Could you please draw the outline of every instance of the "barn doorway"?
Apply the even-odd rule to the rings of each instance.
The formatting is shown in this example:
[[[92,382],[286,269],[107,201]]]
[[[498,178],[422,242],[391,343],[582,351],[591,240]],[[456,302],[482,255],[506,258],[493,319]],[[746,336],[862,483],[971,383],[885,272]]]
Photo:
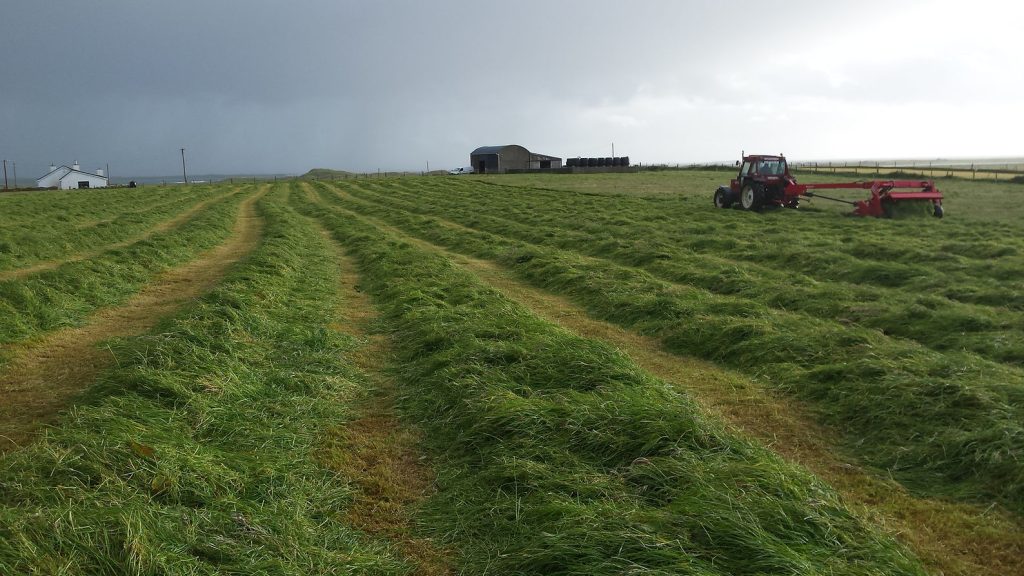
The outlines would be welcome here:
[[[478,165],[477,172],[482,174],[486,172],[486,161],[481,159],[482,160],[478,160]]]
[[[86,189],[90,188],[90,182],[88,181],[79,181],[78,184],[78,188],[81,189]]]

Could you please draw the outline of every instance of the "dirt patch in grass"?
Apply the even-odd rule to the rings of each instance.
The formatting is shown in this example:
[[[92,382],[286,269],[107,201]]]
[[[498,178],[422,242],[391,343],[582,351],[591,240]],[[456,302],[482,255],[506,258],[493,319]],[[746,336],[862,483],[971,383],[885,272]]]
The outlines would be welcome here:
[[[420,441],[418,433],[402,424],[395,413],[395,385],[384,372],[383,363],[390,353],[386,336],[371,333],[370,326],[376,317],[375,309],[368,296],[361,292],[354,262],[346,256],[340,246],[324,232],[336,252],[340,270],[339,285],[341,305],[337,313],[339,320],[333,327],[367,342],[354,353],[355,365],[368,377],[371,391],[358,410],[359,418],[328,431],[328,437],[320,456],[324,464],[352,481],[357,490],[345,517],[350,525],[371,534],[391,539],[399,551],[415,568],[414,574],[427,576],[453,573],[447,553],[430,540],[419,537],[413,532],[413,514],[417,505],[433,491],[434,474],[416,447]]]
[[[1024,574],[1024,529],[1009,514],[994,508],[984,509],[968,505],[913,497],[898,483],[844,461],[836,448],[840,443],[834,433],[816,423],[806,409],[791,400],[780,398],[754,381],[709,363],[664,352],[659,341],[589,317],[583,309],[564,298],[528,286],[494,263],[461,255],[411,236],[385,222],[362,214],[358,216],[425,249],[441,253],[473,272],[486,283],[545,318],[583,336],[612,343],[650,373],[689,392],[709,412],[725,420],[732,427],[760,441],[785,458],[807,468],[832,485],[857,512],[910,546],[933,572],[942,574],[985,575]]]
[[[197,298],[215,286],[233,264],[252,251],[258,244],[262,231],[262,221],[255,210],[255,203],[267,188],[243,201],[231,236],[226,242],[184,265],[167,271],[122,305],[101,310],[92,316],[85,326],[60,330],[36,342],[11,347],[12,357],[0,379],[0,452],[9,450],[26,442],[41,425],[51,421],[76,393],[82,391],[111,360],[111,355],[97,345],[107,339],[140,334],[154,327],[160,319],[172,313],[188,301]],[[183,222],[189,219],[183,213],[176,218]],[[160,226],[174,227],[166,222]]]
[[[201,201],[179,214],[154,226],[139,236],[119,242],[103,246],[99,248],[71,255],[66,258],[41,262],[26,267],[0,272],[0,281],[19,279],[38,273],[57,268],[67,263],[87,260],[105,252],[128,246],[144,240],[154,235],[175,229],[191,219],[212,204],[238,193],[239,189],[237,187],[224,194]]]

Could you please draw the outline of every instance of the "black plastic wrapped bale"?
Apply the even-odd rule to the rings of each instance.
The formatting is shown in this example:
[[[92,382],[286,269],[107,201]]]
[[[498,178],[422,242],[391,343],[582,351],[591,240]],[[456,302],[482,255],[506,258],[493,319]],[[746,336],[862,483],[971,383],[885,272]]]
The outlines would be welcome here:
[[[596,158],[588,158],[587,161],[588,161],[587,166],[590,167],[597,167],[598,165],[598,159]]]
[[[605,167],[606,165],[606,158],[597,158],[597,166],[600,167]]]
[[[626,157],[621,157],[620,160],[620,166],[625,167],[629,167],[630,165],[630,161],[628,156]]]

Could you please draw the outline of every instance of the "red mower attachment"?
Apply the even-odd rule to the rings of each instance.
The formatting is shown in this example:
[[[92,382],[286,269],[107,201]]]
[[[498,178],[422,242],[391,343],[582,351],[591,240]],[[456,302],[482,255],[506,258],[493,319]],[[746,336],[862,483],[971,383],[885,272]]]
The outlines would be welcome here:
[[[784,156],[744,155],[737,178],[732,180],[729,187],[722,186],[715,193],[714,200],[716,207],[727,208],[737,204],[745,210],[760,210],[767,206],[781,206],[797,208],[801,197],[824,199],[851,204],[855,208],[851,215],[881,217],[892,217],[898,206],[914,204],[930,205],[931,214],[939,218],[943,217],[942,195],[931,180],[882,180],[824,184],[798,184],[790,174]],[[871,197],[866,200],[852,201],[824,196],[816,192],[817,190],[860,189],[871,190]]]

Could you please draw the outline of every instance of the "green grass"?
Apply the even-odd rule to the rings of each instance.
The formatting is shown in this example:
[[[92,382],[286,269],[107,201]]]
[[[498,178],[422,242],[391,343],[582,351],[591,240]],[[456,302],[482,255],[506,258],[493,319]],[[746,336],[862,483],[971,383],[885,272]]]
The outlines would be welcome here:
[[[667,349],[739,368],[771,385],[812,403],[821,419],[846,435],[846,448],[867,463],[887,470],[917,492],[985,502],[998,499],[1017,514],[1024,513],[1024,381],[1020,370],[959,352],[937,352],[908,340],[889,337],[872,329],[794,313],[745,298],[719,295],[689,285],[670,285],[635,267],[581,256],[578,252],[523,243],[504,236],[443,226],[434,219],[399,210],[394,202],[380,208],[371,203],[349,202],[346,207],[382,218],[414,234],[456,250],[499,261],[535,285],[572,297],[596,316],[661,338]]]
[[[58,268],[42,272],[23,279],[0,281],[0,344],[24,341],[61,327],[79,324],[98,308],[118,304],[137,291],[156,274],[170,267],[190,260],[202,251],[218,245],[228,237],[245,194],[238,194],[213,204],[177,228],[129,245],[105,252],[90,259],[66,263]]]
[[[889,335],[913,339],[937,350],[967,350],[996,361],[1020,365],[1024,360],[1024,313],[943,298],[932,291],[877,285],[916,275],[917,262],[902,265],[894,253],[891,261],[862,263],[863,273],[876,283],[864,284],[846,280],[821,281],[826,278],[795,273],[790,268],[729,258],[733,251],[701,250],[700,241],[677,234],[665,218],[654,220],[655,214],[635,218],[609,201],[604,214],[594,207],[591,218],[561,221],[548,215],[559,213],[557,200],[547,203],[548,211],[534,209],[538,202],[527,190],[517,196],[520,206],[504,195],[477,194],[488,201],[479,203],[456,190],[418,189],[414,191],[394,190],[364,194],[350,188],[352,195],[417,213],[442,216],[460,224],[537,245],[553,246],[644,269],[659,278],[763,303],[773,308],[806,313],[814,317],[867,326]],[[1009,260],[1004,253],[1004,265],[997,269],[987,261],[961,257],[957,264],[963,272],[976,279],[988,275],[990,284],[1000,285],[1000,292],[1016,290],[1004,280],[1015,278],[1018,271],[1024,274],[1024,259]],[[866,253],[876,246],[882,252],[889,245],[877,243],[861,249]],[[948,284],[962,293],[968,284]],[[741,230],[745,223],[728,223]]]
[[[411,570],[387,542],[350,529],[342,519],[351,496],[347,481],[316,463],[325,427],[342,424],[350,415],[347,401],[361,388],[360,377],[345,358],[358,343],[328,328],[331,311],[324,306],[335,300],[336,269],[321,235],[285,207],[283,187],[258,205],[267,222],[264,243],[210,295],[147,335],[115,342],[112,347],[117,363],[70,413],[41,440],[0,458],[0,574],[407,574]]]
[[[466,180],[522,188],[543,188],[562,191],[591,193],[600,195],[685,198],[699,205],[711,205],[713,191],[720,185],[728,185],[730,179],[735,177],[735,171],[710,171],[689,170],[685,171],[643,172],[632,174],[591,174],[557,175],[523,174],[495,176],[467,176]],[[1020,201],[1024,190],[1023,183],[983,181],[941,177],[934,178],[937,187],[944,193],[947,218],[977,222],[1019,225],[1024,214],[1024,204]],[[795,175],[801,183],[836,183],[875,179],[874,175],[834,175],[799,172]],[[812,204],[816,210],[840,213],[850,211],[850,206],[816,199]],[[835,194],[846,199],[862,199],[868,197],[864,191],[850,191]],[[906,177],[912,180],[931,179],[917,175]],[[890,179],[895,176],[883,174],[879,179]]]
[[[85,205],[68,204],[66,211],[55,214],[44,213],[5,221],[5,225],[0,230],[0,271],[15,269],[41,261],[59,259],[78,252],[97,249],[107,245],[125,241],[140,235],[158,224],[182,213],[211,195],[210,189],[192,189],[179,190],[175,196],[159,192],[153,195],[129,197],[117,194],[112,198],[99,197],[97,203]],[[37,196],[20,195],[15,199],[8,199],[0,204],[0,209],[23,209],[25,203],[36,206],[44,202],[46,206],[61,205],[65,198],[54,197],[41,199]]]
[[[295,195],[293,200],[301,210],[320,219],[358,260],[364,278],[360,286],[376,299],[398,355],[395,371],[403,415],[422,427],[439,476],[438,493],[424,508],[423,529],[462,551],[463,571],[522,574],[765,574],[875,574],[922,573],[919,565],[891,541],[856,519],[826,485],[766,451],[730,434],[701,414],[693,401],[670,386],[641,372],[631,361],[606,344],[576,337],[535,317],[443,259],[389,236],[345,212],[323,209]]]

